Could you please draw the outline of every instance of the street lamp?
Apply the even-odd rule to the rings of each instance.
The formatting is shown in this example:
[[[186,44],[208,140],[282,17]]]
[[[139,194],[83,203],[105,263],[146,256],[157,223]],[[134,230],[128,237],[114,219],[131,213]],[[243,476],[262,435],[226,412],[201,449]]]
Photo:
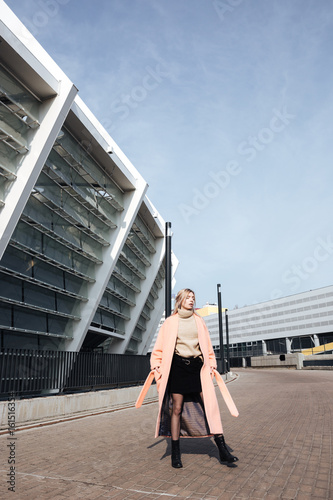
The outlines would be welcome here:
[[[222,361],[222,374],[226,373],[225,372],[224,348],[223,341],[223,333],[222,312],[222,307],[221,290],[220,292],[221,285],[217,284],[218,305],[218,309],[219,329],[219,333],[220,353],[220,357]]]
[[[172,280],[172,276],[171,265],[172,267],[171,258],[171,239],[172,235],[171,226],[171,222],[166,222],[165,227],[165,319],[171,315],[171,302]]]
[[[230,351],[229,338],[229,334],[228,315],[228,309],[225,309],[225,316],[226,330],[226,334],[227,352],[227,372],[231,371],[230,370]]]

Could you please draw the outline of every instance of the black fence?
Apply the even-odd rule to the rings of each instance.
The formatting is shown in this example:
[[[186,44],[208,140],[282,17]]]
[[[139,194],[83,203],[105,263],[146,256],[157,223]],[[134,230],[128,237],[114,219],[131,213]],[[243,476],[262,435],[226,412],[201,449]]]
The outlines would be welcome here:
[[[2,349],[0,353],[0,396],[3,398],[13,393],[17,396],[32,395],[93,390],[105,388],[114,388],[139,384],[144,381],[150,371],[149,356],[110,354],[94,352],[34,351],[36,350]]]
[[[263,352],[262,345],[258,346],[248,346],[244,345],[239,345],[235,347],[231,347],[229,350],[229,356],[230,362],[232,358],[239,358],[257,356],[262,356]],[[216,358],[220,358],[220,349],[216,348],[214,352],[215,352]],[[227,347],[225,344],[224,349],[224,357],[227,358]],[[285,352],[283,351],[279,351],[279,353],[281,352]]]
[[[247,367],[251,367],[251,357],[249,356],[245,356],[241,357],[230,357],[230,361],[228,365],[228,361],[225,357],[224,367],[224,371],[227,372],[231,371],[232,368]],[[221,358],[217,357],[216,359],[217,363],[217,370],[219,373],[223,373],[223,364]]]
[[[251,356],[245,356],[243,357],[231,357],[230,360],[230,368],[249,367],[251,367]]]

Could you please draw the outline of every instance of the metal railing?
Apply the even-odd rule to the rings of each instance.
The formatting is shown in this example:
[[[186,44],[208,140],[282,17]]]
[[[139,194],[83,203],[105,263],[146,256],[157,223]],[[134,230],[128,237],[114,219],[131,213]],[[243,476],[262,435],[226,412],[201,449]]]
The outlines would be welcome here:
[[[236,348],[234,347],[230,348],[229,353],[230,360],[232,358],[246,357],[253,356],[259,356],[263,355],[263,351],[261,345],[260,347],[256,346],[247,346],[249,347],[241,346],[237,346]],[[218,347],[215,351],[216,358],[220,358],[220,351]],[[224,353],[225,359],[227,356],[227,347],[225,344],[224,349]]]
[[[40,351],[17,349],[1,349],[0,354],[0,395],[4,396],[14,393],[18,396],[23,395],[37,395],[64,392],[72,392],[135,385],[145,380],[150,370],[149,357],[137,355],[106,354],[95,352]]]
[[[312,360],[308,360],[304,359],[303,364],[304,367],[309,367],[313,366],[316,367],[323,366],[327,366],[325,367],[331,366],[333,370],[333,359],[320,359],[320,357],[316,357],[316,359]]]

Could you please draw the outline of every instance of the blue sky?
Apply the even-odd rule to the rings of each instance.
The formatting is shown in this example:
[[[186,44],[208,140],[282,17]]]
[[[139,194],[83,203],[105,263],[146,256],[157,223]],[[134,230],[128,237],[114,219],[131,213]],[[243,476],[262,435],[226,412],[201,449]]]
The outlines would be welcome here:
[[[216,301],[216,284],[221,282],[223,305],[231,309],[326,286],[332,284],[333,252],[332,198],[333,116],[332,82],[333,5],[330,0],[76,0],[7,0],[7,4],[26,25],[78,88],[80,96],[106,128],[149,184],[148,195],[165,220],[172,223],[174,251],[180,261],[176,289],[190,287],[196,291],[197,305]]]

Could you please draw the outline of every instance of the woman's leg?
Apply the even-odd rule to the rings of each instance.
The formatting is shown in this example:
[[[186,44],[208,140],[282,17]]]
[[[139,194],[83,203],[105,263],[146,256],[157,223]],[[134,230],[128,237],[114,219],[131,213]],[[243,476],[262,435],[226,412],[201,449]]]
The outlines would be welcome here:
[[[181,394],[175,394],[175,393],[171,395],[172,397],[172,404],[171,427],[171,434],[172,440],[178,440],[180,435],[180,418],[182,410],[184,396]]]
[[[182,410],[183,403],[183,399],[184,399],[182,394],[178,394],[172,393],[172,404],[171,427],[171,459],[172,467],[177,468],[181,468],[182,466],[180,450],[179,442],[180,432],[180,418]]]

